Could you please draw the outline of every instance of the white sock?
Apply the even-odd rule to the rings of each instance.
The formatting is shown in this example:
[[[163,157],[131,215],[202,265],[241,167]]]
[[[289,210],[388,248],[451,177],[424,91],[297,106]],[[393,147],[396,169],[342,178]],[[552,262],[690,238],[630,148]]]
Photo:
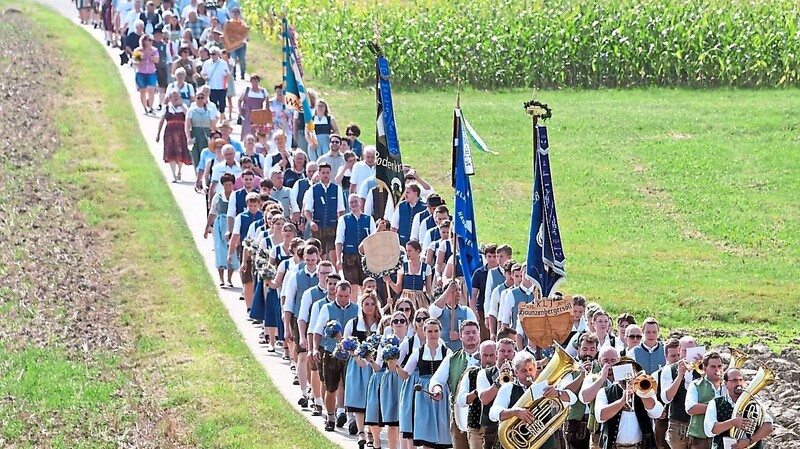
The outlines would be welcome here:
[[[315,400],[315,404],[320,405],[320,407],[323,403],[323,401],[321,397],[316,397]]]
[[[345,413],[345,408],[339,408],[336,410],[336,414],[337,416]]]

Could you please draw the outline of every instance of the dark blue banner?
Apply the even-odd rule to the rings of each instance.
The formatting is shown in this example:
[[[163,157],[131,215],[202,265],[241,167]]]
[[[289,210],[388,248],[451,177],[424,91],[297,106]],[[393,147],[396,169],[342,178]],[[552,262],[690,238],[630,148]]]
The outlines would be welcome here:
[[[389,63],[379,52],[377,58],[376,89],[377,114],[376,131],[376,180],[384,183],[391,193],[395,206],[400,202],[405,187],[400,149],[395,121],[391,91]]]
[[[543,297],[549,297],[566,275],[564,267],[565,260],[556,211],[549,157],[549,144],[546,126],[535,126],[535,133],[533,200],[527,258],[527,275],[532,278],[534,284],[540,291]]]
[[[471,281],[472,273],[482,265],[482,261],[479,249],[477,236],[472,192],[469,177],[465,163],[465,156],[463,124],[460,109],[456,109],[454,115],[454,134],[453,138],[454,150],[454,172],[453,176],[455,193],[454,210],[454,230],[457,240],[459,260],[464,273],[464,277],[468,295],[472,296],[472,285]]]

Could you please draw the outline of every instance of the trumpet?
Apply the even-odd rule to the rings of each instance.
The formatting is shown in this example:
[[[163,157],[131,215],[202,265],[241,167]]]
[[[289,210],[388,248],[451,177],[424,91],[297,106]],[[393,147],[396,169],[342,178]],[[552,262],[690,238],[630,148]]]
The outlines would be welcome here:
[[[703,368],[703,364],[702,361],[698,360],[698,361],[691,362],[685,361],[684,363],[687,369],[687,371],[695,371],[698,375],[702,376],[701,377],[705,375],[705,372]]]
[[[503,385],[515,381],[515,375],[512,367],[510,361],[506,360],[508,361],[504,362],[499,371],[499,376],[498,374],[497,382]]]
[[[622,381],[626,390],[629,390],[641,398],[652,398],[656,396],[657,383],[654,378],[643,371],[640,371],[635,375]],[[632,394],[627,401],[626,408],[628,410],[633,410],[634,401],[634,397]]]

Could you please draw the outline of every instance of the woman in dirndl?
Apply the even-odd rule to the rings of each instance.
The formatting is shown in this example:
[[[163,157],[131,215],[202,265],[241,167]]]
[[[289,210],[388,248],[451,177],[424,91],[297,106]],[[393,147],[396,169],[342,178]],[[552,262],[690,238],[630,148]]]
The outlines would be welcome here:
[[[180,181],[182,168],[184,164],[188,165],[193,163],[189,152],[187,139],[184,129],[187,109],[183,104],[179,92],[175,91],[171,91],[169,95],[169,101],[159,122],[156,140],[158,143],[165,121],[163,158],[164,162],[169,163],[173,177],[173,183]]]
[[[250,134],[254,134],[251,121],[251,111],[264,109],[268,96],[267,90],[259,85],[261,79],[259,75],[253,74],[250,78],[250,86],[247,87],[238,100],[239,113],[242,118],[241,136],[243,137]]]
[[[417,382],[419,378],[418,371],[413,371],[402,383],[399,395],[399,426],[402,437],[402,447],[405,449],[413,449],[413,402],[415,391],[413,387]],[[406,365],[412,353],[416,352],[426,344],[426,338],[424,330],[424,322],[431,317],[427,309],[419,309],[414,312],[413,319],[413,328],[408,334],[407,338],[402,342],[400,348],[401,356],[400,358],[402,367]],[[398,302],[397,306],[398,310],[404,305],[400,302],[409,300],[402,298]]]
[[[238,258],[232,258],[231,263],[228,263],[227,255],[228,253],[228,241],[225,237],[227,230],[227,213],[229,201],[233,191],[233,185],[235,181],[234,175],[230,173],[226,173],[221,176],[220,182],[224,188],[221,191],[215,194],[212,200],[206,227],[204,234],[204,238],[208,237],[209,233],[213,234],[215,261],[215,266],[217,267],[220,287],[226,286],[224,275],[224,271],[227,270],[227,287],[233,287],[232,280],[233,273],[239,269],[239,263]]]
[[[384,425],[388,427],[387,432],[387,437],[390,449],[396,449],[400,440],[399,421],[399,405],[400,391],[404,380],[397,373],[397,368],[400,362],[405,357],[401,350],[399,360],[391,360],[387,361],[387,371],[381,379],[379,390],[379,402],[381,417]],[[410,320],[406,313],[400,310],[396,310],[391,316],[391,333],[397,336],[401,342],[405,342],[408,332]],[[382,348],[379,353],[379,358],[378,363],[382,363]]]
[[[256,227],[256,232],[254,238],[255,243],[259,249],[259,252],[264,251],[269,253],[274,246],[282,244],[283,240],[282,227],[285,222],[285,220],[279,212],[267,212],[264,221],[264,225]],[[258,274],[256,277],[254,290],[253,303],[248,316],[253,320],[255,324],[263,324],[264,329],[263,333],[264,337],[262,344],[267,344],[267,352],[274,352],[275,339],[276,329],[267,329],[264,320],[266,313],[266,293],[268,288]]]
[[[392,289],[396,293],[400,293],[401,297],[406,297],[411,299],[416,309],[423,308],[427,308],[430,304],[429,298],[431,294],[432,278],[432,272],[430,266],[421,261],[421,255],[422,249],[419,241],[411,240],[406,245],[406,251],[407,261],[403,263],[403,269],[397,273],[397,283],[393,282],[388,275],[384,275],[383,279]]]
[[[263,284],[268,288],[265,301],[266,305],[264,317],[264,323],[265,331],[272,341],[284,342],[284,329],[280,296],[279,292],[280,286],[273,277],[273,279],[264,279]],[[296,227],[291,223],[287,223],[282,215],[277,215],[273,220],[274,235],[281,234],[282,240],[278,245],[275,241],[269,255],[270,259],[269,263],[273,267],[277,267],[287,260],[292,259],[291,245],[293,237],[296,235]]]
[[[363,448],[366,443],[365,422],[365,416],[367,408],[368,397],[367,393],[373,373],[372,358],[363,359],[352,354],[347,363],[346,374],[344,403],[348,413],[353,413],[355,417],[354,423],[350,425],[349,433],[352,435],[359,434],[359,447]],[[374,291],[368,290],[361,297],[361,315],[347,322],[343,332],[344,339],[354,335],[362,344],[371,335],[377,333],[381,315],[378,305],[377,296]]]
[[[431,378],[444,359],[451,351],[439,341],[441,326],[438,320],[428,318],[423,325],[426,338],[426,344],[416,351],[412,352],[403,368],[398,368],[397,373],[406,381],[415,370],[419,376],[417,384],[421,385],[422,389],[414,393],[413,410],[413,428],[412,433],[414,446],[421,446],[435,449],[452,447],[452,441],[449,429],[450,417],[449,401],[445,400],[434,401],[428,393]],[[445,391],[443,397],[447,397],[448,392]]]
[[[198,92],[195,99],[195,103],[190,107],[187,113],[185,125],[185,133],[191,140],[192,146],[191,155],[193,165],[196,171],[200,170],[199,163],[201,150],[208,147],[208,139],[212,128],[212,124],[218,116],[217,113],[208,108],[208,98],[206,94],[202,92]]]

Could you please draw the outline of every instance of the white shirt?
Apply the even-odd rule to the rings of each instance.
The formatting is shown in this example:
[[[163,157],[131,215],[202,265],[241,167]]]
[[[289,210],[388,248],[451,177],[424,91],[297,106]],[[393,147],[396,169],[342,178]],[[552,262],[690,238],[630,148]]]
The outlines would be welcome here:
[[[718,415],[716,407],[716,401],[713,400],[709,402],[704,419],[704,431],[707,437],[712,438],[719,434],[713,433],[713,427],[718,421]],[[732,406],[736,404],[735,403],[728,393],[726,388],[723,388],[723,392],[721,396]],[[773,423],[773,417],[768,413],[764,413],[764,423]],[[756,401],[760,404],[757,398]],[[762,403],[762,408],[765,409]],[[729,431],[725,431],[726,434]]]
[[[565,349],[571,356],[576,357],[578,353],[577,346],[577,342],[580,337],[581,333],[576,333],[570,340]],[[613,346],[619,351],[625,348],[621,338],[615,337]],[[610,333],[598,347],[598,352],[603,348],[611,345]]]
[[[116,10],[120,18],[120,25],[123,26],[127,21],[127,17],[130,11],[132,11],[134,7],[134,2],[130,0],[122,1],[118,4]]]
[[[370,189],[366,193],[362,195],[361,190],[358,196],[365,200],[364,213],[372,215],[374,210],[374,201],[373,196]],[[386,220],[390,220],[394,212],[394,205],[392,196],[388,195],[385,209],[384,214],[382,218]]]
[[[661,393],[660,398],[663,404],[668,404],[673,401],[667,399],[667,391],[674,381],[672,373],[671,364],[668,365],[662,369],[659,381],[659,385],[661,385]],[[692,372],[687,370],[684,376],[684,388],[688,391],[689,386],[692,382],[693,378]]]
[[[346,215],[342,215],[338,220],[336,229],[336,233],[335,244],[340,244],[344,245],[346,224],[345,219]],[[371,216],[367,215],[369,218],[369,228],[367,233],[367,237],[368,236],[374,233],[376,229],[376,225],[374,220]]]
[[[635,444],[641,442],[642,438],[642,432],[637,420],[634,411],[623,411],[619,412],[622,414],[619,424],[616,444]],[[599,423],[607,422],[601,419],[601,413],[609,406],[607,397],[605,391],[605,387],[597,393],[595,405],[595,417]],[[655,400],[655,406],[651,409],[647,410],[647,415],[653,419],[659,418],[663,411],[663,406],[659,401]]]
[[[208,84],[212,90],[221,90],[226,89],[226,81],[230,74],[230,69],[228,64],[220,58],[217,58],[216,64],[211,57],[202,64],[202,74],[208,77]]]
[[[493,269],[499,271],[501,275],[501,278],[504,282],[505,278],[505,275],[500,267],[496,267],[496,268],[489,270],[487,274],[485,287],[484,294],[484,310],[487,310],[487,305],[491,304],[491,295],[495,287],[494,280],[492,273]]]
[[[241,167],[238,163],[234,163],[233,167],[224,162],[222,163],[215,163],[212,169],[211,182],[215,182],[216,186],[215,193],[223,190],[224,188],[220,181],[222,175],[226,173],[230,173],[237,177],[241,175],[242,171]]]
[[[499,306],[497,318],[499,323],[503,323],[507,325],[511,325],[513,321],[516,326],[516,321],[512,316],[512,312],[514,304],[514,296],[509,292],[513,289],[510,288],[503,292],[505,294],[501,296]],[[533,287],[529,290],[522,285],[518,286],[527,296],[532,294]]]
[[[304,321],[307,323],[310,323],[311,310],[313,302],[313,298],[312,296],[315,290],[319,291],[325,294],[323,298],[327,297],[326,287],[318,285],[307,290],[302,294],[299,315],[296,319]]]
[[[290,197],[291,213],[300,213],[300,207],[298,202],[298,198],[300,185],[300,180],[305,178],[301,178],[296,181],[292,187],[290,191]],[[310,184],[308,190],[311,190],[314,184]],[[305,199],[303,198],[300,200],[302,201]]]
[[[399,229],[399,208],[398,208],[393,211],[393,212],[390,219],[391,227],[394,228]],[[419,199],[412,207],[412,209],[417,205],[415,204],[419,204]],[[413,220],[413,217],[410,218]]]
[[[373,333],[377,332],[378,328],[378,322],[372,324],[369,330],[366,329],[365,322],[360,315],[357,320],[352,320],[349,321],[345,324],[342,335],[344,339],[352,336],[354,331],[368,332]],[[381,357],[382,351],[378,351],[378,359],[382,358]],[[354,330],[353,321],[357,321],[357,324]],[[376,359],[376,363],[381,364],[381,362]],[[400,360],[404,357],[401,351],[401,355]]]
[[[314,207],[314,188],[309,188],[306,192],[303,201],[303,210],[311,212],[313,215]],[[343,195],[339,194],[337,197],[337,212],[344,212],[345,210],[343,198]],[[328,183],[328,186],[322,185],[326,192],[332,186],[337,186],[333,183]]]
[[[440,338],[440,343],[438,343],[436,349],[432,352],[430,348],[426,345],[423,350],[422,359],[424,361],[432,361],[441,360],[451,355],[452,351],[442,344]],[[408,374],[412,373],[417,369],[419,352],[416,350],[411,352],[409,359],[406,364],[402,369]],[[444,353],[440,354],[440,349]]]
[[[504,293],[511,288],[513,288],[513,283],[511,287],[506,287],[501,293],[500,289],[501,285],[505,284],[504,282],[503,284],[493,287],[491,293],[488,308],[486,308],[488,315],[492,316],[497,318],[499,313],[499,307],[501,300],[502,293]]]
[[[300,266],[298,265],[286,275],[287,278],[284,283],[282,293],[285,298],[284,305],[284,311],[292,313],[294,307],[295,297],[297,290],[296,276],[300,273],[297,269]],[[312,272],[307,269],[307,267],[304,267],[303,271],[310,276],[316,275],[316,269]]]
[[[234,217],[236,216],[237,202],[237,198],[236,191],[234,191],[229,200],[227,215],[229,217]]]
[[[428,211],[427,209],[414,215],[412,222],[411,233],[410,240],[415,240],[419,241],[422,240],[422,237],[427,230],[427,225],[424,225],[426,229],[422,229],[423,225],[422,223],[426,220],[421,218],[422,214],[427,213]]]
[[[132,3],[130,11],[129,9],[121,25],[127,27],[126,33],[129,34],[135,30],[135,23],[140,17],[140,16],[144,11],[144,9],[141,9],[138,11],[135,10]]]
[[[422,248],[423,253],[427,252],[427,251],[435,241],[439,241],[433,239],[433,233],[438,228],[430,228],[424,231],[420,228],[419,238],[419,242]],[[419,215],[418,213],[415,217]]]
[[[350,179],[350,183],[356,186],[355,188],[357,189],[358,184],[363,182],[370,177],[375,176],[376,172],[375,164],[371,167],[367,165],[365,161],[360,161],[355,163],[353,167]]]
[[[321,308],[325,305],[336,300],[325,297],[324,299],[316,302],[312,305],[309,319],[307,329],[307,335],[311,335],[313,332],[311,331],[316,325],[318,321]]]

